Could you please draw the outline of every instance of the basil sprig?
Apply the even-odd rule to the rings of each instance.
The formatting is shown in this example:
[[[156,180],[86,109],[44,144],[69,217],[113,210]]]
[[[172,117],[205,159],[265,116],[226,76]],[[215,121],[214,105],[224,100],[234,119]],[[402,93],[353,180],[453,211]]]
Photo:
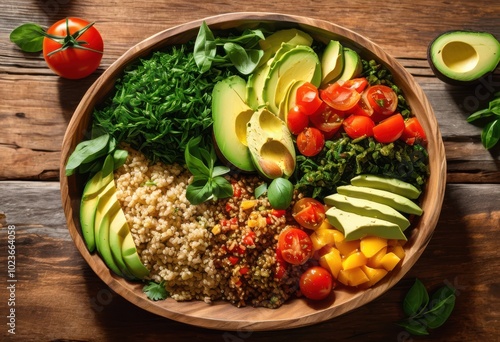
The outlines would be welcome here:
[[[486,149],[490,149],[496,145],[500,140],[500,92],[494,93],[494,98],[489,103],[488,108],[482,109],[477,111],[473,113],[467,118],[467,122],[486,121],[486,123],[482,130],[481,136],[481,140],[483,145]]]
[[[264,52],[258,45],[259,40],[266,38],[260,29],[252,30],[245,30],[240,36],[220,37],[215,37],[205,21],[200,27],[195,43],[194,50],[194,57],[196,64],[202,73],[207,71],[214,66],[234,66],[242,75],[248,75],[253,72],[258,65],[264,53]]]
[[[187,144],[185,151],[185,161],[188,169],[193,175],[193,180],[188,186],[186,192],[186,197],[192,205],[200,204],[210,199],[214,199],[231,197],[233,193],[233,188],[229,181],[222,176],[231,170],[225,166],[216,166],[215,164],[217,157],[214,149],[211,145],[207,148],[200,147],[201,137],[199,136],[190,140]]]
[[[425,287],[421,281],[416,279],[414,284],[410,289],[405,297],[403,304],[403,310],[408,317],[397,324],[405,328],[405,330],[414,335],[420,336],[429,334],[428,329],[435,329],[444,324],[449,317],[454,308],[456,297],[454,288],[447,285],[438,289],[430,297]]]

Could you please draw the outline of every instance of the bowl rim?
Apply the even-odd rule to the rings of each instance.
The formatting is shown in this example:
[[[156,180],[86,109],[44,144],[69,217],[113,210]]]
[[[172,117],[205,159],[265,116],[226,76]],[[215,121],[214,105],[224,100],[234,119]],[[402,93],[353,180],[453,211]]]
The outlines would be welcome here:
[[[288,329],[311,325],[337,317],[368,303],[379,297],[399,282],[420,257],[430,240],[437,223],[443,202],[446,183],[446,161],[443,143],[435,115],[426,96],[411,74],[395,59],[382,50],[378,45],[351,30],[328,21],[300,16],[268,12],[237,12],[216,15],[192,21],[165,29],[145,39],[133,46],[108,67],[86,92],[74,112],[63,139],[60,164],[60,175],[61,197],[69,232],[79,252],[95,273],[115,292],[133,304],[149,312],[177,321],[196,326],[219,330],[250,330],[255,331]],[[208,305],[200,301],[179,303],[171,299],[159,302],[153,302],[137,294],[142,293],[141,284],[131,283],[111,273],[97,254],[92,254],[88,251],[77,227],[79,198],[71,198],[69,189],[78,189],[78,182],[75,176],[66,177],[64,169],[67,159],[79,140],[83,139],[91,119],[89,114],[95,105],[101,101],[111,89],[124,67],[135,59],[146,55],[165,46],[185,41],[186,37],[193,38],[203,21],[209,25],[221,29],[234,27],[235,23],[251,23],[272,22],[285,27],[298,27],[313,35],[337,36],[347,44],[362,51],[363,56],[370,55],[387,66],[393,74],[396,83],[407,95],[412,94],[407,100],[419,110],[414,115],[427,118],[422,124],[427,135],[434,138],[428,145],[429,156],[435,156],[432,165],[429,158],[430,175],[424,191],[422,201],[430,204],[423,208],[424,213],[413,230],[408,243],[410,251],[397,272],[370,289],[359,291],[351,297],[347,292],[349,300],[338,305],[329,305],[301,304],[303,312],[280,315],[278,310],[295,309],[296,305],[288,303],[277,309],[245,307],[230,311],[233,305],[225,302]],[[214,307],[224,306],[215,310],[236,313],[229,320],[225,314],[211,315]],[[105,83],[112,78],[111,85]]]

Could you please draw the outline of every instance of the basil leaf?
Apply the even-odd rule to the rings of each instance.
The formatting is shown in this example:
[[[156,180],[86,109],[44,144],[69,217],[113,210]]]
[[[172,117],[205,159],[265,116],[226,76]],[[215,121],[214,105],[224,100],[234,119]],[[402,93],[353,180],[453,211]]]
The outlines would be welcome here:
[[[414,285],[410,289],[406,295],[403,304],[403,310],[407,316],[414,316],[418,314],[421,310],[427,306],[429,300],[429,296],[427,290],[423,284],[420,280],[416,279]]]
[[[94,139],[84,141],[79,143],[76,147],[74,151],[68,159],[65,170],[67,176],[72,175],[77,168],[82,164],[91,162],[104,155],[108,152],[108,144],[110,137],[109,133],[98,137]]]
[[[192,174],[196,176],[199,175],[210,176],[210,169],[204,162],[203,157],[201,152],[202,148],[197,147],[201,140],[201,137],[197,137],[191,139],[187,144],[185,150],[185,160],[187,167]]]
[[[237,70],[244,75],[247,75],[252,73],[258,65],[261,59],[264,54],[264,50],[258,50],[254,49],[248,50],[237,44],[230,42],[224,44],[224,49],[228,57]]]
[[[481,135],[481,139],[483,146],[487,149],[489,149],[496,145],[500,139],[500,119],[496,119],[496,120],[489,122],[483,129]]]
[[[212,174],[211,176],[215,178],[216,177],[221,176],[228,173],[230,170],[230,168],[225,166],[215,166],[213,169]]]
[[[203,22],[199,30],[197,37],[195,41],[194,50],[194,59],[196,64],[200,70],[201,74],[207,71],[211,68],[212,61],[216,54],[216,45],[213,34],[206,23],[207,22]]]
[[[409,319],[399,323],[400,326],[404,327],[406,331],[407,331],[413,335],[418,336],[424,336],[429,334],[428,329],[427,331],[427,326],[420,321],[418,320],[413,319]]]
[[[228,180],[223,177],[216,177],[212,179],[213,194],[215,198],[224,198],[231,197],[233,194],[233,188],[231,184]]]
[[[468,122],[472,122],[479,119],[490,117],[494,115],[496,115],[488,108],[486,108],[475,112],[469,116],[466,120]]]
[[[32,23],[26,23],[14,29],[10,34],[10,38],[11,42],[15,43],[22,51],[27,52],[38,52],[42,51],[43,47],[44,31],[42,27],[36,24]]]
[[[115,170],[122,166],[125,162],[128,156],[128,151],[119,149],[116,149],[113,154],[114,164],[114,168]]]
[[[189,184],[186,190],[186,197],[192,205],[196,205],[200,204],[212,197],[212,185],[208,177],[195,176],[191,184]]]
[[[267,183],[263,183],[257,187],[254,191],[255,198],[258,198],[267,192],[268,186],[267,188]]]
[[[436,291],[431,298],[429,309],[424,315],[426,323],[429,328],[434,329],[439,327],[444,324],[451,314],[454,308],[456,298],[454,289],[448,286],[445,286]]]
[[[294,187],[292,183],[288,179],[282,178],[275,178],[271,183],[268,188],[268,199],[270,204],[272,208],[277,209],[285,209],[289,207],[291,203],[293,196]]]

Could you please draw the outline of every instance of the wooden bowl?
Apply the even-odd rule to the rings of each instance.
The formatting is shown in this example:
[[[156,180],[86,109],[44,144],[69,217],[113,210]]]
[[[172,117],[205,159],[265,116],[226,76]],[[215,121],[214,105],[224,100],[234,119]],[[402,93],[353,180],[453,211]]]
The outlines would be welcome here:
[[[114,291],[132,303],[148,311],[170,319],[201,327],[224,330],[265,330],[293,328],[313,324],[333,318],[357,308],[379,297],[397,283],[413,266],[427,246],[439,218],[445,190],[446,162],[442,139],[434,113],[423,91],[413,78],[395,59],[384,52],[380,47],[354,32],[329,22],[296,16],[268,13],[252,13],[225,14],[211,17],[170,28],[153,35],[131,48],[105,71],[88,90],[75,111],[64,138],[60,170],[61,194],[69,231],[80,253],[99,277]],[[89,253],[81,236],[78,215],[83,182],[76,176],[66,177],[64,170],[67,159],[76,146],[88,134],[93,108],[102,101],[113,88],[115,80],[119,77],[124,67],[134,60],[169,45],[185,42],[196,37],[199,28],[204,20],[213,29],[226,29],[248,24],[274,23],[277,28],[297,27],[311,34],[316,39],[327,43],[331,39],[338,39],[345,45],[355,49],[366,59],[374,58],[385,65],[392,73],[396,83],[403,91],[412,111],[419,119],[429,139],[428,148],[430,168],[430,176],[420,202],[424,212],[417,222],[405,247],[406,255],[399,267],[370,289],[351,291],[338,289],[333,302],[312,304],[306,300],[294,299],[277,309],[245,307],[240,309],[226,302],[205,303],[201,301],[177,302],[171,299],[155,302],[148,300],[142,292],[142,285],[129,281],[112,274],[98,255]]]

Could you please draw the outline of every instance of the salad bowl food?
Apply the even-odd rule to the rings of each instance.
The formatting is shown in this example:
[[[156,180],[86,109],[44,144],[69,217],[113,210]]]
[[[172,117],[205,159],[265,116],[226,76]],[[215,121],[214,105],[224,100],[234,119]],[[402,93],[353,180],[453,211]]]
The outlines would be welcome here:
[[[268,13],[234,13],[211,17],[164,30],[134,46],[109,67],[88,90],[76,110],[64,138],[61,167],[61,194],[69,231],[80,253],[97,275],[114,291],[135,305],[163,317],[202,327],[225,330],[261,330],[284,329],[310,325],[336,317],[370,302],[390,289],[410,270],[427,246],[438,220],[444,195],[446,166],[443,143],[434,113],[425,95],[413,78],[397,61],[372,42],[349,30],[328,22],[303,17]],[[190,42],[196,51],[206,51],[213,40],[210,35],[261,28],[266,36],[279,31],[292,29],[312,41],[291,57],[311,55],[318,57],[308,67],[309,57],[296,60],[288,84],[293,83],[300,73],[323,92],[329,83],[338,80],[342,71],[334,71],[336,65],[320,68],[324,48],[333,42],[366,62],[354,65],[352,75],[362,76],[362,69],[373,65],[385,70],[376,77],[391,74],[390,82],[398,87],[399,103],[404,102],[406,115],[417,119],[425,134],[411,137],[403,145],[423,144],[426,168],[418,189],[404,181],[391,185],[384,180],[384,188],[405,187],[412,209],[400,215],[382,211],[381,215],[390,220],[397,215],[402,224],[388,224],[385,219],[376,229],[351,229],[345,218],[337,213],[340,209],[373,200],[387,204],[393,195],[369,193],[365,199],[352,199],[360,185],[373,184],[380,180],[365,170],[343,183],[318,191],[308,188],[313,178],[302,179],[302,188],[293,173],[310,153],[298,147],[299,131],[290,133],[287,116],[292,108],[285,99],[291,99],[281,90],[268,90],[283,81],[286,67],[279,71],[280,78],[273,82],[271,72],[254,99],[256,106],[243,99],[251,93],[245,83],[253,71],[245,73],[258,58],[274,58],[247,51],[245,63],[241,63],[242,53],[231,42],[223,48],[238,57],[240,75],[227,75],[208,92],[214,122],[207,126],[210,133],[188,132],[179,139],[184,150],[177,156],[187,163],[188,170],[178,160],[168,160],[162,153],[181,149],[179,145],[149,145],[162,137],[151,137],[134,146],[118,132],[108,131],[114,147],[97,148],[98,142],[82,147],[81,143],[95,138],[91,131],[96,121],[102,129],[111,119],[103,119],[103,108],[115,94],[124,93],[123,75],[131,72],[137,60],[152,58],[155,52]],[[314,240],[307,260],[294,263],[281,251],[288,267],[283,269],[291,283],[287,284],[284,297],[275,295],[259,299],[233,295],[256,269],[253,264],[243,265],[245,251],[267,243],[267,247],[257,254],[269,256],[271,274],[263,274],[267,266],[256,259],[260,276],[274,278],[269,284],[279,284],[276,253],[277,231],[268,236],[258,230],[266,225],[275,227],[291,218],[299,219],[288,211],[300,198],[285,195],[271,196],[274,188],[283,189],[290,185],[306,191],[304,196],[321,198],[329,210],[323,213],[322,224],[302,230]],[[356,241],[374,235],[369,254],[359,245],[348,252],[339,247],[344,265],[331,278],[335,288],[320,300],[315,300],[297,282],[308,264],[332,271],[334,263],[322,258],[341,241]],[[212,273],[211,279],[199,274],[191,266],[178,270],[175,264],[185,253],[184,247],[175,248],[180,232],[160,231],[159,226],[170,219],[176,221],[186,234],[200,232],[203,252],[218,243],[220,260],[206,262],[200,272]],[[227,216],[236,202],[226,199],[220,208],[210,206],[226,197],[227,187],[223,181],[211,184],[212,193],[205,194],[206,184],[220,174],[231,175],[230,196],[250,196],[238,202],[240,213],[257,205],[259,208],[234,223]],[[101,161],[84,170],[69,167],[76,152],[93,148]],[[237,254],[225,241],[227,228],[243,229],[238,221],[253,229],[245,232]],[[154,301],[143,291],[149,280],[166,285],[171,296]],[[167,286],[189,278],[199,287],[191,294]],[[217,175],[194,177],[202,186],[185,189],[192,173],[203,172],[216,169]],[[375,247],[381,240],[388,257],[378,266],[374,264]],[[161,192],[171,200],[156,213],[154,206],[161,200],[150,197]],[[329,235],[332,243],[323,243],[319,231],[332,233],[334,227],[343,226],[340,239],[337,231]],[[213,152],[196,146],[203,138],[216,143]],[[214,293],[225,278],[232,278],[224,295]],[[108,208],[91,206],[86,203],[108,197]],[[241,129],[247,133],[242,146],[238,145]],[[129,112],[121,112],[131,122],[138,118]],[[379,134],[373,144],[381,144],[387,137]],[[209,62],[198,54],[197,66]],[[239,116],[231,119],[232,109],[237,107]],[[214,164],[206,168],[200,166],[199,160]],[[346,133],[323,139],[336,141]],[[347,269],[356,268],[362,280]],[[251,150],[256,143],[262,144],[256,153]],[[100,219],[101,229],[95,228],[96,216]],[[182,177],[187,177],[178,184],[171,181]],[[207,212],[216,212],[218,216],[207,217]],[[88,217],[92,217],[91,230],[87,224]],[[348,215],[362,221],[356,208],[356,216]],[[137,150],[159,152],[141,154]],[[273,185],[274,179],[281,179],[282,183]],[[268,104],[271,97],[281,99]],[[183,89],[170,89],[175,94]],[[366,137],[352,138],[358,142]],[[347,57],[343,69],[348,69]],[[323,51],[316,56],[314,49]],[[226,170],[219,164],[230,165]],[[95,210],[87,215],[88,207]],[[246,152],[248,159],[240,159]],[[261,289],[266,296],[269,289]],[[125,97],[114,101],[127,101]],[[151,82],[161,82],[161,77]]]

